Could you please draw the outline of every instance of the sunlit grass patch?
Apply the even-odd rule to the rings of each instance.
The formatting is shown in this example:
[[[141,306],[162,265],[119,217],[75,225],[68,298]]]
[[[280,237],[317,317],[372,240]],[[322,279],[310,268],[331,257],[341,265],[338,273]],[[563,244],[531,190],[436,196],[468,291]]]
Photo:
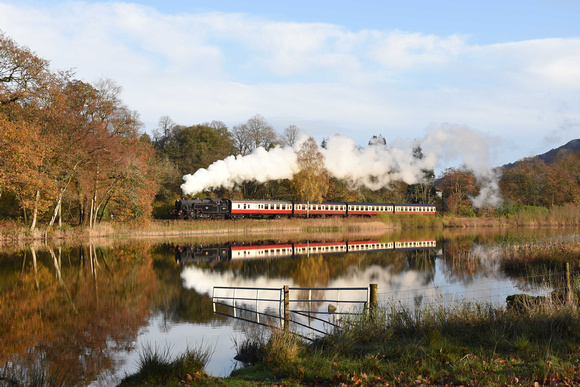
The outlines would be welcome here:
[[[207,378],[205,367],[211,358],[213,351],[210,347],[201,345],[194,348],[188,347],[181,355],[173,355],[171,348],[154,346],[147,344],[139,351],[138,372],[128,376],[122,381],[121,385],[137,385],[144,384],[155,385],[166,384],[170,382],[178,383],[181,381],[190,381],[196,378]]]

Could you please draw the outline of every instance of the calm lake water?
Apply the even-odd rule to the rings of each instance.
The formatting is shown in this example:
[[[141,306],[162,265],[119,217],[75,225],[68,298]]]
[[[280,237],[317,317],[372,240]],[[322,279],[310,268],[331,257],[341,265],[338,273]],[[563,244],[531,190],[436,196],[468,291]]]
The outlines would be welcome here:
[[[291,328],[306,337],[313,337],[331,327],[325,322],[334,322],[346,313],[360,311],[367,299],[369,284],[377,284],[379,304],[410,308],[421,307],[457,307],[466,302],[492,304],[504,308],[506,296],[517,293],[546,295],[555,287],[538,273],[514,276],[504,273],[500,265],[506,245],[540,243],[557,240],[580,244],[580,231],[576,229],[518,229],[514,230],[443,231],[417,230],[381,235],[316,233],[279,235],[275,237],[200,238],[136,241],[109,241],[85,245],[35,246],[19,249],[6,247],[0,250],[0,365],[24,375],[36,366],[48,373],[72,375],[77,384],[95,386],[116,384],[127,374],[136,371],[140,352],[147,347],[178,354],[188,348],[208,347],[213,354],[206,371],[213,376],[226,376],[240,364],[234,360],[236,343],[241,343],[247,335],[263,331],[257,323],[280,324],[280,288],[290,286]],[[220,296],[220,303],[232,305],[236,297],[236,308],[218,305],[214,311],[212,296]],[[306,311],[319,312],[314,319],[304,315]],[[260,292],[240,288],[261,288]]]

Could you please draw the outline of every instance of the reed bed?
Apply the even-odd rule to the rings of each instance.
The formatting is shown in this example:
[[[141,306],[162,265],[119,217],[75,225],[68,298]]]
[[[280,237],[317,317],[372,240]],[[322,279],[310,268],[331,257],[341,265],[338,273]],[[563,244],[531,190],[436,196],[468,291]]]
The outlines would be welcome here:
[[[546,272],[558,271],[563,272],[567,263],[572,273],[580,273],[580,238],[576,237],[569,237],[567,238],[553,239],[545,241],[535,241],[532,243],[511,244],[504,247],[504,257],[502,261],[501,267],[503,271],[514,274],[525,275],[537,274],[538,268],[544,268]]]

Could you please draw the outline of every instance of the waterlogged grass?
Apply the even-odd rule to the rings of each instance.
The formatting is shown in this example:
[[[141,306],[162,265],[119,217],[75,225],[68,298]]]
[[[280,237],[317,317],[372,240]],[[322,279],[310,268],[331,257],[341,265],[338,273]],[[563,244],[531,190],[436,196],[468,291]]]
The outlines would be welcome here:
[[[577,385],[580,381],[580,353],[576,350],[580,344],[580,313],[575,306],[549,302],[528,308],[523,311],[499,310],[488,306],[468,305],[453,311],[441,309],[424,309],[416,313],[396,308],[384,309],[342,322],[345,328],[311,343],[297,341],[280,361],[261,361],[255,366],[235,372],[223,382],[238,380],[252,381],[258,385],[269,380],[272,384],[303,385],[530,385]],[[289,344],[281,336],[293,336],[289,332],[271,336],[279,344],[266,344],[262,359],[266,359],[269,351],[278,352]]]
[[[162,348],[157,346],[147,345],[140,351],[139,358],[138,370],[135,374],[128,376],[121,382],[120,386],[164,385],[169,383],[169,385],[181,385],[195,382],[195,381],[208,379],[207,375],[204,368],[211,358],[213,352],[211,348],[201,345],[196,348],[192,348],[188,347],[185,352],[178,356],[174,357],[170,348]]]
[[[74,385],[75,382],[80,382],[77,377],[66,369],[51,370],[48,366],[46,358],[37,359],[27,358],[21,365],[15,366],[11,363],[6,364],[3,368],[0,368],[0,386],[12,386],[16,387],[21,386],[36,387],[55,386],[53,387]]]

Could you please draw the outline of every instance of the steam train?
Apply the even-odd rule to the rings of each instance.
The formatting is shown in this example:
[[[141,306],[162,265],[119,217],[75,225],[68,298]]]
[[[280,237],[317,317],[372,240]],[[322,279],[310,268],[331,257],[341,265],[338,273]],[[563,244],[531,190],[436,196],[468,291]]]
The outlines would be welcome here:
[[[249,218],[268,219],[286,217],[325,217],[340,216],[344,217],[351,216],[373,216],[381,213],[398,214],[414,214],[433,215],[436,211],[435,206],[431,204],[379,203],[344,202],[309,202],[277,200],[227,199],[213,198],[203,198],[205,199],[176,200],[175,209],[171,212],[171,216],[176,219],[236,219]]]

